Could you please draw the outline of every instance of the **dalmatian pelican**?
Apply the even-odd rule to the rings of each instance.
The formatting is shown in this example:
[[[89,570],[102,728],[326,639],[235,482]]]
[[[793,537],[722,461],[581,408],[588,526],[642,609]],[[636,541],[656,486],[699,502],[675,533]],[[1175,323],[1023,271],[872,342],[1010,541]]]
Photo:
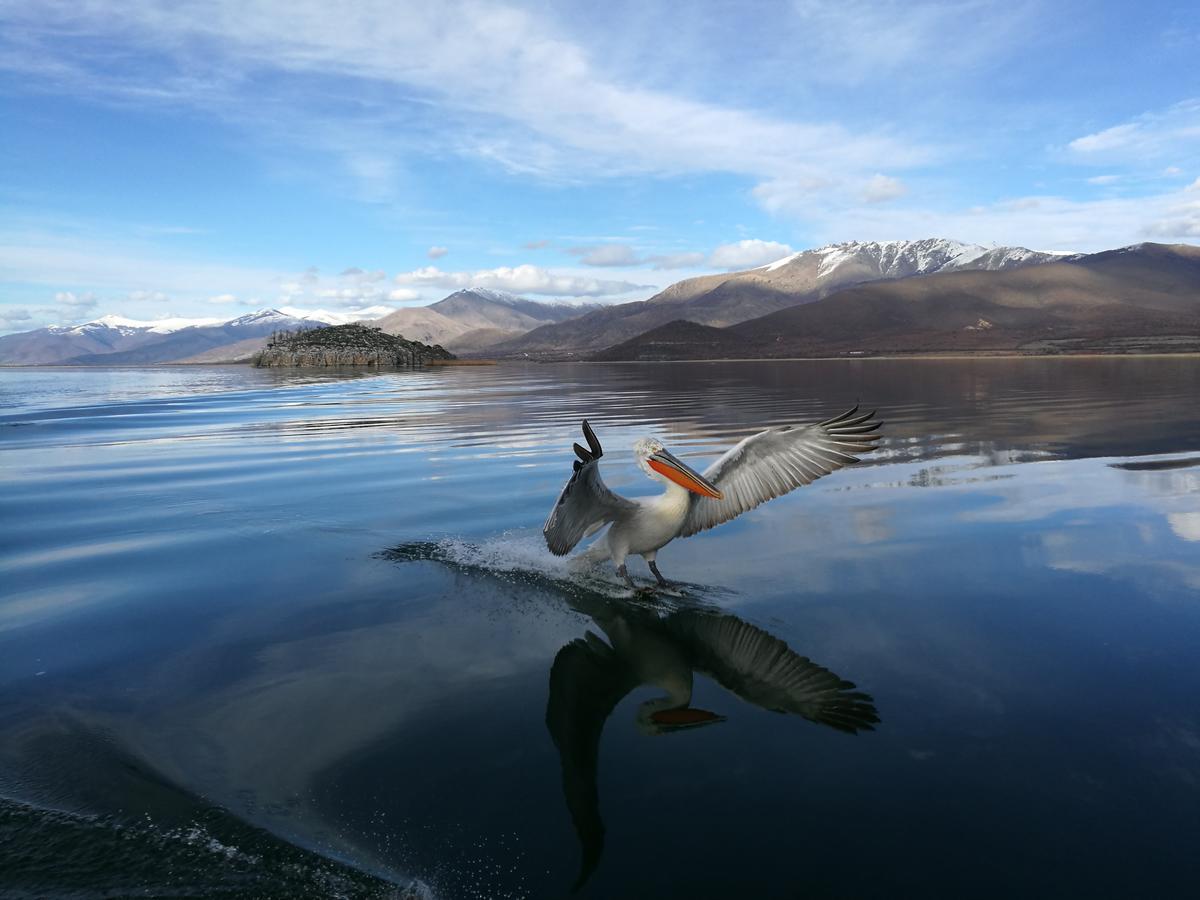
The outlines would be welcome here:
[[[665,484],[665,492],[654,497],[629,499],[616,494],[605,485],[598,470],[603,448],[586,419],[581,424],[588,448],[575,443],[574,471],[545,522],[543,533],[549,550],[556,555],[567,555],[581,540],[608,525],[610,529],[580,557],[592,565],[611,558],[619,575],[631,588],[635,586],[625,563],[629,555],[642,555],[660,586],[668,586],[656,563],[656,552],[675,538],[689,536],[723,523],[767,501],[858,461],[854,454],[874,450],[880,423],[873,420],[874,412],[860,413],[858,405],[838,416],[815,424],[786,425],[765,430],[739,442],[701,474],[676,457],[657,438],[638,439],[633,448],[638,465],[647,476]]]

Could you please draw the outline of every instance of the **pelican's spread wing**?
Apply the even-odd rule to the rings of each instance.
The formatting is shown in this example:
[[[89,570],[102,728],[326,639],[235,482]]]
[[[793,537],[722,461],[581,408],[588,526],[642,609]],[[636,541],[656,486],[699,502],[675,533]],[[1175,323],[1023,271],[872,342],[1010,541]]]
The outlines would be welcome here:
[[[693,494],[690,498],[690,506],[679,536],[684,537],[723,523],[767,501],[858,461],[852,454],[869,452],[875,448],[879,423],[872,421],[873,413],[858,414],[858,406],[839,416],[816,424],[772,428],[741,441],[704,472],[705,477],[719,488],[723,495],[720,500]]]
[[[585,537],[616,518],[621,512],[633,509],[635,504],[609,490],[601,478],[598,466],[603,453],[600,443],[585,419],[582,428],[590,449],[585,449],[576,443],[573,448],[580,459],[573,462],[574,472],[564,488],[544,525],[543,532],[548,547],[555,555],[565,555]]]
[[[576,889],[584,883],[598,864],[604,845],[604,826],[600,815],[597,788],[597,761],[600,736],[606,720],[620,700],[636,686],[637,680],[629,666],[601,639],[589,632],[586,639],[574,639],[558,652],[551,669],[546,723],[560,756],[564,796],[581,846],[581,864]]]
[[[744,700],[772,711],[795,714],[846,732],[872,729],[879,719],[871,697],[855,690],[855,685],[790,649],[786,643],[757,627],[734,616],[685,611],[673,614],[666,621],[667,627],[685,648],[695,669],[711,677]]]

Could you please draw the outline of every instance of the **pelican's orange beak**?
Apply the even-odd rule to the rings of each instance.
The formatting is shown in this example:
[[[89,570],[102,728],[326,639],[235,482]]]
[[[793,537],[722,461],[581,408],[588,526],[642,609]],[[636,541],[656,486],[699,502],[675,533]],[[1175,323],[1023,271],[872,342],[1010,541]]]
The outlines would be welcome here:
[[[646,462],[655,471],[688,490],[701,495],[718,500],[723,498],[722,492],[706,478],[664,449],[650,456]]]
[[[689,707],[657,711],[650,716],[651,720],[657,725],[667,729],[677,729],[700,726],[725,721],[725,717],[706,710]]]

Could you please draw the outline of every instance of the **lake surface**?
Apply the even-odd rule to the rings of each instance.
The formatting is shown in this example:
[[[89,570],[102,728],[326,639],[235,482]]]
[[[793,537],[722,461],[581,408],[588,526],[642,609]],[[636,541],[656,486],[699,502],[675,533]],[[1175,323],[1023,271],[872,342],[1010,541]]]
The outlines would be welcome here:
[[[803,362],[460,368],[372,375],[191,368],[147,370],[0,370],[0,897],[565,897],[583,874],[579,897],[1190,897],[1200,873],[1200,360],[1164,358]],[[697,466],[764,426],[823,419],[861,401],[885,422],[880,450],[853,466],[659,553],[660,568],[679,590],[629,595],[611,573],[580,575],[545,551],[540,526],[568,474],[585,415],[604,443],[607,484],[631,495],[655,490],[631,462],[634,439],[652,434]],[[600,661],[614,633],[654,635],[664,653],[694,651],[697,636],[716,626],[779,641],[868,694],[879,721],[855,734],[748,702],[710,677],[696,675],[693,704],[724,720],[652,735],[635,720],[656,687],[610,684]],[[709,669],[735,662],[709,645]]]

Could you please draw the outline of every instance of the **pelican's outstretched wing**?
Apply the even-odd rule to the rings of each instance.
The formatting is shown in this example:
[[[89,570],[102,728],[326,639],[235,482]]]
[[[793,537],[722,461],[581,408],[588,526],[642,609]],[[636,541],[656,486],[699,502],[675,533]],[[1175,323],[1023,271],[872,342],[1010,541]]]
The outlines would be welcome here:
[[[836,417],[816,424],[772,428],[743,440],[725,454],[703,473],[724,495],[718,500],[692,493],[688,513],[679,535],[685,537],[725,522],[765,502],[857,461],[852,454],[872,451],[879,436],[875,432],[880,423],[872,421],[874,412],[858,415],[858,406]]]
[[[620,700],[636,686],[637,680],[629,666],[606,643],[589,631],[586,638],[571,641],[557,653],[550,675],[546,723],[560,756],[564,796],[581,846],[581,864],[575,890],[583,885],[598,864],[604,846],[604,826],[600,816],[597,789],[597,761],[600,736],[606,720]]]
[[[668,617],[665,624],[689,656],[693,666],[748,702],[773,711],[795,714],[849,733],[872,729],[879,719],[871,697],[855,690],[856,686],[790,649],[786,643],[755,626],[731,615],[716,615],[682,610]]]
[[[590,449],[586,449],[576,443],[574,449],[579,459],[573,463],[574,473],[564,488],[543,527],[543,532],[548,548],[556,555],[564,555],[576,546],[579,541],[615,519],[621,512],[634,509],[635,504],[609,490],[601,478],[597,464],[604,450],[586,420],[581,425]]]

